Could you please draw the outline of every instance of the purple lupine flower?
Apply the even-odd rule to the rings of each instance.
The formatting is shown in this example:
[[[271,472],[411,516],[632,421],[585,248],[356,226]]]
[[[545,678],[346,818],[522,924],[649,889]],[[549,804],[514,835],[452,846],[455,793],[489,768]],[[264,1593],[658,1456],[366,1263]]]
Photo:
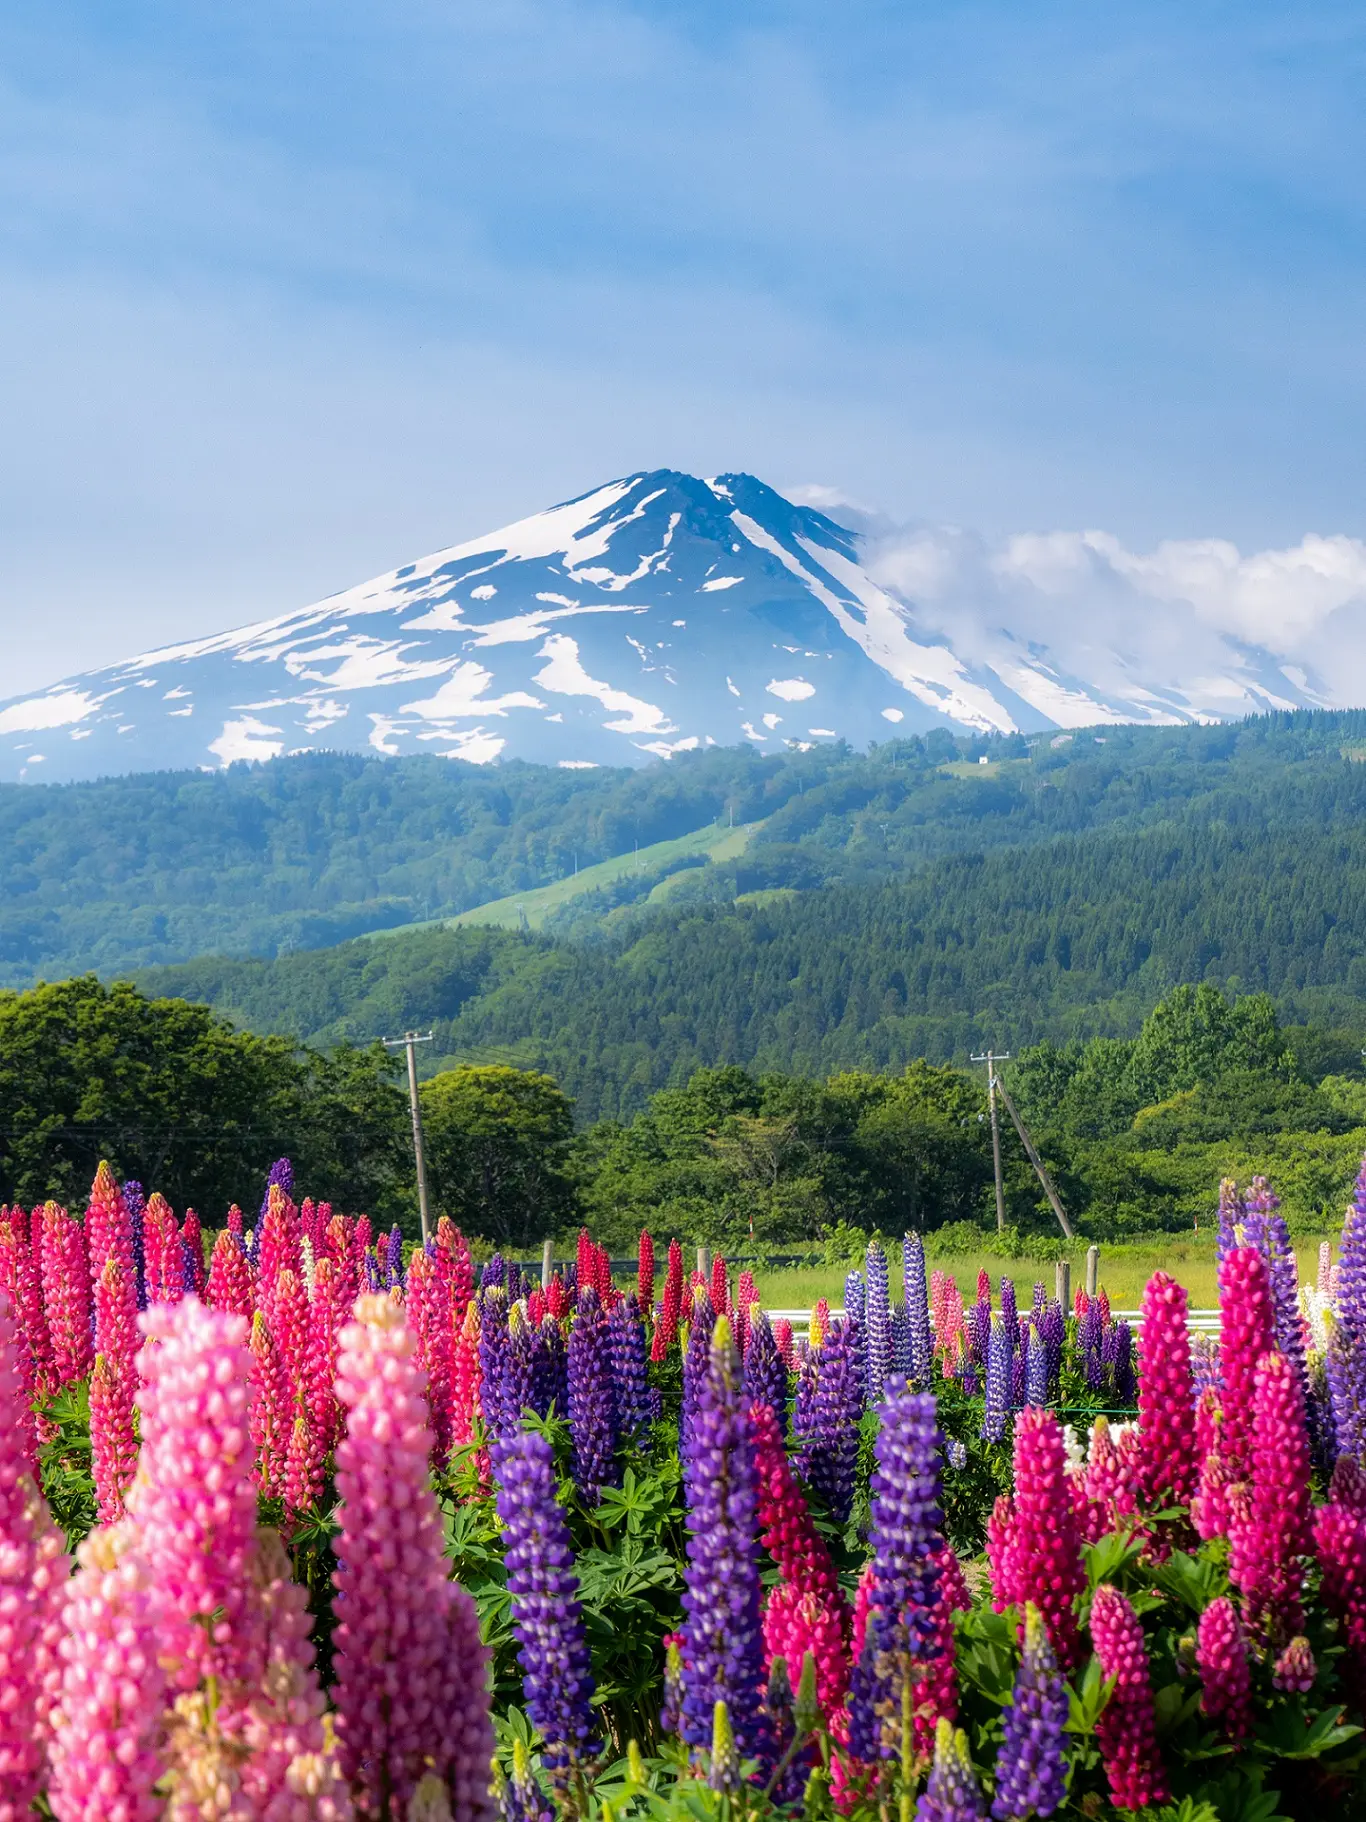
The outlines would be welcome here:
[[[1366,1337],[1366,1159],[1355,1182],[1353,1201],[1345,1216],[1339,1247],[1339,1257],[1333,1276],[1339,1322],[1349,1328],[1355,1337]]]
[[[528,1286],[520,1266],[515,1260],[507,1263],[506,1288],[510,1304],[522,1300],[526,1295]]]
[[[1345,1321],[1333,1326],[1323,1363],[1329,1404],[1331,1411],[1334,1443],[1339,1455],[1360,1459],[1366,1443],[1366,1345]]]
[[[572,1474],[581,1499],[589,1507],[597,1506],[602,1486],[620,1484],[620,1474],[615,1460],[616,1434],[611,1355],[607,1325],[596,1290],[587,1285],[579,1293],[576,1315],[569,1335],[567,1361],[568,1385],[568,1415],[572,1441]]]
[[[1277,1345],[1294,1368],[1303,1390],[1308,1390],[1308,1377],[1298,1294],[1297,1264],[1285,1217],[1276,1209],[1268,1214],[1266,1223],[1268,1276],[1273,1299]]]
[[[868,1398],[874,1402],[880,1401],[891,1367],[891,1338],[888,1264],[885,1252],[875,1240],[867,1246],[865,1261],[865,1310],[864,1323]]]
[[[513,1739],[513,1770],[499,1791],[499,1811],[501,1822],[555,1822],[554,1814],[531,1767],[525,1746],[520,1739]]]
[[[745,1397],[749,1403],[761,1402],[770,1405],[782,1430],[787,1424],[788,1374],[786,1365],[777,1347],[768,1316],[762,1309],[756,1307],[751,1310],[749,1341],[743,1368]]]
[[[1245,1222],[1246,1214],[1245,1206],[1233,1180],[1225,1179],[1220,1184],[1217,1221],[1217,1259],[1221,1267],[1227,1254],[1240,1244],[1236,1229]]]
[[[501,1254],[495,1252],[485,1264],[481,1271],[480,1289],[497,1288],[506,1292],[507,1288],[507,1265]]]
[[[965,1311],[965,1327],[970,1345],[972,1364],[980,1369],[986,1367],[992,1326],[992,1312],[989,1298],[981,1298]]]
[[[1092,1299],[1078,1322],[1076,1336],[1077,1348],[1080,1353],[1088,1388],[1093,1391],[1098,1390],[1103,1380],[1103,1368],[1100,1356],[1100,1349],[1103,1331],[1103,1323],[1098,1300]]]
[[[653,1418],[644,1333],[638,1305],[634,1298],[624,1297],[608,1313],[607,1326],[617,1432],[627,1441],[640,1441],[648,1430]]]
[[[533,1337],[531,1405],[541,1417],[549,1416],[552,1405],[557,1415],[563,1419],[567,1410],[567,1359],[564,1337],[559,1323],[552,1319],[544,1319]]]
[[[140,1311],[147,1309],[144,1209],[145,1199],[141,1183],[130,1179],[122,1186],[123,1199],[130,1219],[137,1300],[137,1306]]]
[[[980,1822],[986,1813],[984,1801],[974,1773],[965,1734],[955,1730],[948,1720],[937,1721],[934,1757],[929,1777],[915,1812],[916,1822]]]
[[[366,1249],[363,1261],[367,1291],[378,1295],[384,1288],[382,1272],[376,1252],[372,1249]],[[248,1251],[250,1257],[252,1244],[256,1241],[257,1230],[252,1230],[248,1237]]]
[[[1024,1399],[1024,1406],[1042,1407],[1047,1405],[1049,1398],[1049,1354],[1047,1345],[1038,1329],[1031,1324],[1029,1347],[1026,1364]]]
[[[591,1702],[595,1687],[584,1629],[568,1523],[557,1499],[552,1447],[546,1438],[537,1432],[520,1432],[493,1444],[491,1458],[497,1484],[497,1509],[505,1531],[505,1558],[513,1630],[517,1640],[527,1714],[545,1741],[544,1758],[554,1780],[562,1785],[575,1766],[594,1756],[598,1748]]]
[[[1012,1367],[1013,1363],[1008,1334],[1003,1323],[998,1320],[992,1324],[988,1344],[984,1413],[980,1434],[984,1441],[999,1442],[1005,1438],[1009,1416]]]
[[[1047,1304],[1047,1298],[1046,1287],[1043,1281],[1034,1281],[1032,1296],[1031,1313],[1036,1319],[1040,1317]]]
[[[707,1374],[715,1315],[709,1296],[702,1287],[694,1290],[692,1319],[689,1329],[687,1346],[683,1357],[679,1437],[680,1457],[686,1477],[691,1455],[694,1422],[701,1386]]]
[[[1243,1222],[1243,1244],[1255,1247],[1270,1264],[1270,1220],[1281,1204],[1265,1177],[1253,1176],[1245,1203]]]
[[[1031,1358],[1036,1354],[1042,1355],[1042,1346],[1030,1320],[1025,1320],[1019,1327],[1019,1343],[1012,1365],[1011,1411],[1020,1411],[1029,1402],[1028,1391]]]
[[[794,1416],[794,1428],[802,1446],[799,1463],[803,1475],[822,1498],[831,1515],[840,1525],[848,1522],[853,1502],[861,1415],[864,1396],[857,1328],[846,1320],[836,1319],[815,1359],[815,1382],[806,1400],[799,1400]]]
[[[1018,1343],[1018,1314],[1015,1281],[1003,1275],[1000,1280],[1000,1319],[1007,1332],[1012,1354]]]
[[[906,1316],[909,1334],[909,1359],[904,1370],[920,1385],[928,1386],[932,1377],[933,1341],[928,1300],[926,1265],[922,1239],[918,1232],[906,1233],[903,1242],[903,1284]]]
[[[390,1290],[403,1287],[405,1282],[402,1235],[399,1227],[395,1222],[387,1238],[385,1265],[386,1287]]]
[[[846,1275],[844,1293],[844,1319],[855,1321],[862,1325],[866,1319],[866,1291],[863,1273],[854,1267]]]
[[[508,1400],[512,1344],[507,1306],[500,1289],[480,1291],[478,1298],[479,1316],[480,1403],[486,1430],[491,1437],[502,1437],[515,1432],[519,1426],[520,1407],[510,1408]]]
[[[968,1453],[966,1444],[960,1440],[951,1438],[946,1441],[945,1449],[946,1459],[949,1466],[956,1470],[961,1470],[967,1465]]]
[[[1057,1298],[1048,1300],[1040,1322],[1040,1333],[1043,1340],[1048,1364],[1048,1384],[1050,1397],[1055,1397],[1060,1393],[1062,1364],[1066,1327],[1065,1314]]]
[[[536,1409],[537,1374],[536,1369],[536,1340],[526,1319],[524,1305],[514,1303],[508,1307],[508,1350],[506,1358],[506,1376],[503,1392],[504,1429],[509,1432],[520,1427],[523,1413],[527,1408]]]
[[[1222,1391],[1222,1380],[1217,1339],[1205,1332],[1194,1332],[1191,1337],[1191,1353],[1193,1392],[1196,1405],[1206,1390]]]
[[[996,1822],[1025,1822],[1031,1817],[1049,1818],[1062,1804],[1066,1794],[1065,1754],[1069,1699],[1039,1610],[1031,1604],[1026,1607],[1022,1661],[1014,1683],[1013,1700],[1003,1714],[1004,1733],[996,1764],[996,1788],[991,1813]]]
[[[1138,1389],[1132,1333],[1129,1323],[1123,1319],[1114,1323],[1114,1345],[1113,1384],[1117,1401],[1124,1405],[1137,1404]]]
[[[699,1754],[711,1747],[716,1702],[726,1702],[740,1759],[755,1758],[765,1767],[772,1758],[771,1736],[762,1700],[765,1656],[761,1626],[757,1496],[749,1422],[729,1320],[722,1316],[715,1323],[706,1373],[699,1385],[688,1483],[689,1529],[684,1597],[682,1739]]]
[[[890,1313],[891,1351],[891,1371],[906,1375],[910,1374],[912,1361],[911,1326],[905,1305],[894,1305]]]
[[[289,1201],[294,1199],[294,1174],[291,1161],[286,1157],[281,1157],[271,1167],[268,1174],[258,1219],[258,1232],[260,1222],[268,1212],[271,1189],[278,1187]]]
[[[910,1391],[904,1378],[893,1377],[879,1411],[881,1423],[874,1447],[877,1465],[870,1482],[871,1516],[871,1572],[868,1622],[863,1653],[855,1669],[850,1698],[851,1747],[860,1758],[893,1758],[900,1752],[903,1685],[940,1652],[936,1611],[940,1577],[939,1556],[944,1547],[942,1498],[943,1438],[938,1428],[934,1395]]]

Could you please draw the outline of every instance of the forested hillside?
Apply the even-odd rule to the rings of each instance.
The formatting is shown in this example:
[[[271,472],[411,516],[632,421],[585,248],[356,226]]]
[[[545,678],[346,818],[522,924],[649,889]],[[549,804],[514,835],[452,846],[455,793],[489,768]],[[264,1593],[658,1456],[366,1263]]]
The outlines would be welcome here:
[[[206,961],[147,974],[149,988],[209,1002],[254,1026],[320,1041],[363,1040],[417,1023],[436,1026],[435,1055],[509,1060],[550,1070],[576,1100],[581,1119],[637,1110],[651,1089],[683,1081],[699,1066],[730,1062],[815,1076],[850,1067],[897,1069],[916,1057],[961,1062],[974,1050],[1097,1035],[1128,1037],[1165,992],[1183,982],[1211,982],[1236,994],[1265,990],[1287,1019],[1358,1031],[1366,1021],[1366,769],[1341,764],[1328,778],[1284,787],[1284,813],[1271,828],[1256,802],[1220,802],[1217,813],[999,851],[942,858],[898,884],[832,887],[754,902],[699,904],[643,913],[592,945],[474,929],[417,933],[265,962]]]
[[[0,983],[18,986],[92,969],[105,974],[211,954],[270,957],[443,916],[561,879],[575,869],[725,820],[763,824],[741,857],[672,880],[669,902],[726,903],[747,892],[900,881],[949,854],[983,854],[1095,831],[1320,826],[1352,818],[1362,808],[1363,774],[1343,756],[1366,748],[1366,713],[1276,715],[1237,725],[1168,729],[1109,728],[1040,739],[953,740],[946,732],[888,742],[863,755],[836,743],[766,759],[747,749],[711,749],[634,771],[567,771],[519,764],[479,768],[450,760],[308,755],[214,773],[160,773],[75,786],[0,786]],[[553,927],[579,938],[610,935],[659,877],[646,870],[606,895],[567,904]]]

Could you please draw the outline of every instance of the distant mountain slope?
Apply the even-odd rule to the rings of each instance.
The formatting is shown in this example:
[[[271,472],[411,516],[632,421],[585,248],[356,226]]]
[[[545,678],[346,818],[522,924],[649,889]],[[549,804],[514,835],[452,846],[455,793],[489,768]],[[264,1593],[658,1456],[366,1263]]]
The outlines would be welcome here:
[[[662,469],[613,481],[569,502],[388,573],[305,609],[220,635],[173,644],[0,705],[0,778],[83,779],[162,766],[208,766],[321,749],[440,755],[479,763],[516,758],[568,768],[628,764],[745,739],[766,753],[840,739],[861,747],[898,729],[1014,732],[1124,722],[1172,724],[1322,702],[1302,670],[1293,677],[1269,653],[1228,638],[1192,654],[1092,651],[1093,677],[1005,625],[974,631],[970,659],[867,572],[860,535],[742,473],[705,480]]]
[[[649,895],[660,870],[634,864],[634,849],[691,838],[706,846],[729,825],[762,824],[742,852],[675,875],[658,888],[671,904],[702,897],[716,903],[756,890],[900,880],[945,854],[1025,846],[1062,834],[1172,822],[1316,829],[1366,813],[1366,769],[1341,757],[1366,748],[1366,712],[1257,717],[1245,724],[1169,729],[1115,728],[1072,736],[951,738],[943,728],[859,754],[836,745],[764,757],[747,746],[687,754],[637,770],[568,771],[512,764],[486,769],[423,759],[309,755],[213,774],[165,773],[58,787],[0,786],[0,986],[94,969],[106,974],[213,953],[246,956],[319,948],[366,932],[409,925],[555,886],[606,862],[626,875],[604,893],[587,890],[554,909],[553,929],[592,935],[594,916]]]
[[[1176,983],[1207,980],[1233,992],[1269,991],[1290,1020],[1308,1017],[1366,1032],[1366,778],[1310,827],[1290,817],[1269,829],[1248,800],[1244,815],[1097,831],[1018,850],[942,858],[903,883],[826,889],[768,903],[669,906],[622,930],[617,941],[585,947],[540,936],[471,927],[414,933],[266,962],[205,961],[143,974],[146,989],[205,1000],[258,1028],[326,1041],[368,1039],[413,1025],[436,1028],[430,1067],[450,1058],[503,1059],[550,1069],[576,1098],[582,1118],[636,1111],[653,1089],[683,1080],[699,1065],[728,1062],[815,1075],[852,1067],[897,1068],[915,1056],[962,1062],[987,1043],[1010,1050],[1045,1037],[1134,1034],[1145,1012]]]

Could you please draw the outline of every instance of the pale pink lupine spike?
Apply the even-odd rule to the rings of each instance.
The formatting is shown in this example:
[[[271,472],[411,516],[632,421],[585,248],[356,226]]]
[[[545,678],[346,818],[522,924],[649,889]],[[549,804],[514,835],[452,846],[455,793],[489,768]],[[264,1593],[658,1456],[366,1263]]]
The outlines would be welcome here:
[[[96,1358],[89,1385],[89,1430],[98,1519],[101,1524],[113,1523],[124,1514],[124,1495],[135,1474],[137,1463],[137,1444],[134,1417],[137,1377],[131,1360],[120,1360],[100,1354]]]
[[[60,1387],[86,1376],[94,1362],[91,1326],[91,1289],[83,1228],[56,1204],[49,1201],[43,1211],[42,1273],[46,1320],[53,1347],[55,1383]]]
[[[94,1530],[79,1549],[77,1574],[70,1580],[64,1612],[63,1673],[54,1724],[49,1800],[58,1822],[154,1822],[164,1814],[164,1800],[154,1788],[166,1769],[163,1724],[167,1688],[158,1652],[159,1632],[152,1578],[134,1545],[131,1524]]]
[[[373,1804],[385,1788],[402,1816],[420,1778],[429,1769],[447,1785],[454,1822],[488,1822],[494,1813],[488,1778],[493,1744],[486,1683],[487,1654],[478,1639],[476,1612],[468,1595],[448,1579],[439,1514],[428,1479],[431,1436],[415,1338],[400,1307],[389,1297],[367,1296],[357,1300],[355,1321],[342,1331],[337,1392],[349,1415],[335,1461],[341,1528],[336,1544],[339,1624],[335,1636],[335,1700],[344,1766],[365,1801]],[[375,1666],[381,1664],[393,1699],[377,1700]]]

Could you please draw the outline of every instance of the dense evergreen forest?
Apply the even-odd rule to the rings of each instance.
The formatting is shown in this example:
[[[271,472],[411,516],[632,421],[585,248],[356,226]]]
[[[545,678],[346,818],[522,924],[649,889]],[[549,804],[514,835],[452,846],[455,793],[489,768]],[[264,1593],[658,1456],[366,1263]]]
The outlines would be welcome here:
[[[563,878],[574,869],[726,820],[762,825],[739,860],[694,868],[675,882],[670,903],[726,903],[755,891],[787,891],[900,882],[949,855],[980,855],[1097,832],[1312,827],[1349,820],[1360,811],[1362,775],[1346,756],[1366,749],[1366,713],[1280,715],[1213,728],[1110,728],[1039,738],[954,739],[944,730],[855,753],[838,742],[770,758],[742,748],[682,755],[635,770],[568,771],[517,764],[478,768],[455,761],[310,754],[210,773],[160,773],[65,786],[0,786],[0,982],[16,987],[94,969],[104,975],[209,954],[268,958],[445,915]],[[610,941],[656,880],[647,872],[605,901],[575,901],[560,914],[557,933]]]

